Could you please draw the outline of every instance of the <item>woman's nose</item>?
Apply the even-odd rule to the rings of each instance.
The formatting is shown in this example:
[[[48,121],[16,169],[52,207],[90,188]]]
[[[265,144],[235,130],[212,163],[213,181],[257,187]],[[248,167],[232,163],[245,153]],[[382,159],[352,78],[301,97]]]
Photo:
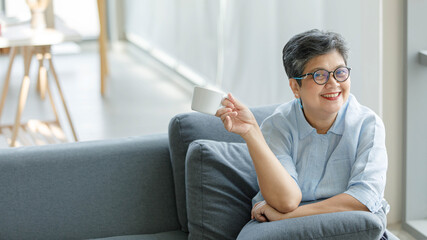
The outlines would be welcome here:
[[[327,83],[326,82],[326,86],[333,87],[339,86],[339,83],[335,78],[333,74],[330,74],[330,77]]]

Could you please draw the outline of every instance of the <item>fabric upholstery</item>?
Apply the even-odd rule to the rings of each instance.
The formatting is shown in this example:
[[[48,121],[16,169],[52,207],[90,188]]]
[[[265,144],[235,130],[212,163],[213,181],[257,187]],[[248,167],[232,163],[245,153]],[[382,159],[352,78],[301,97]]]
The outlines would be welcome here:
[[[187,240],[188,238],[188,234],[179,230],[177,231],[172,231],[153,234],[133,235],[117,236],[115,237],[102,238],[95,239],[98,240]]]
[[[0,150],[0,239],[80,239],[159,232],[176,230],[180,228],[177,217],[172,172],[169,156],[167,134],[109,140],[6,149]]]
[[[250,220],[251,199],[259,190],[257,183],[256,174],[246,144],[240,143],[234,143],[218,142],[207,140],[197,140],[190,144],[187,155],[186,164],[187,204],[189,235],[189,239],[235,239],[242,228]]]
[[[371,239],[376,240],[381,238],[385,230],[385,214],[383,208],[375,214],[368,212],[360,211],[340,212],[327,214],[323,214],[285,220],[270,222],[260,223],[255,220],[251,220],[242,230],[237,239],[269,240],[270,239],[291,239],[295,240],[302,239],[334,239],[339,240],[343,239],[350,240]]]
[[[224,128],[222,123],[219,118],[210,115],[194,112],[177,115],[170,121],[168,135],[169,133],[169,144],[172,164],[177,208],[179,221],[183,231],[188,232],[187,221],[185,186],[185,159],[188,147],[191,142],[195,140],[202,139],[231,142],[243,142],[243,139],[239,136],[235,134],[227,132]],[[259,107],[251,109],[259,124],[268,116],[272,114],[275,109],[278,105],[269,105],[271,106]]]

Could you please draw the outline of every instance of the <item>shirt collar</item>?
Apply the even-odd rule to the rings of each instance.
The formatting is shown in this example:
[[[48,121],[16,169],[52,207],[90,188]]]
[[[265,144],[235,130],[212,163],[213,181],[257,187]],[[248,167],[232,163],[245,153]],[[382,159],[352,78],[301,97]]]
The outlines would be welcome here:
[[[303,139],[304,138],[310,134],[315,130],[307,121],[301,108],[298,102],[298,100],[297,98],[295,102],[294,100],[294,105],[296,110],[297,122],[299,137],[299,139]]]
[[[297,120],[299,136],[300,139],[303,139],[314,131],[316,131],[307,121],[301,108],[299,105],[298,100],[294,102],[294,105],[296,109]],[[338,135],[342,135],[344,131],[344,116],[346,111],[348,107],[349,102],[352,97],[351,93],[348,99],[344,104],[339,111],[335,120],[332,126],[328,131]]]

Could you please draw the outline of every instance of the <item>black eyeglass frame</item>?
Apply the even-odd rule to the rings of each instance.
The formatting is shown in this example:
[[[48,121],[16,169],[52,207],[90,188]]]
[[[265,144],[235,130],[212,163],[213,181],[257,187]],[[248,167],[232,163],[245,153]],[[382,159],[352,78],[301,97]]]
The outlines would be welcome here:
[[[344,66],[336,68],[334,71],[328,71],[325,69],[319,69],[311,73],[309,73],[302,75],[299,77],[292,77],[295,79],[299,82],[300,85],[301,81],[301,80],[307,78],[308,75],[312,75],[313,77],[314,82],[319,85],[324,85],[328,82],[330,78],[330,74],[333,73],[333,75],[336,81],[340,82],[344,82],[345,81],[349,78],[351,69],[350,67],[342,67]],[[328,76],[325,82],[323,83],[319,83],[315,80],[314,75],[314,74],[319,71],[324,71],[328,72]],[[336,76],[336,71],[339,69],[343,69],[341,68],[346,68],[348,71],[348,75],[346,79],[342,80],[338,80]]]

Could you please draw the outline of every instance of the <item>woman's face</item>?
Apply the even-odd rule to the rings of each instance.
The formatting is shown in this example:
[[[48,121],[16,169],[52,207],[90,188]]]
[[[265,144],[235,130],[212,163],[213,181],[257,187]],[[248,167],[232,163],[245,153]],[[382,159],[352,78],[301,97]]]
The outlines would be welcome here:
[[[303,105],[304,113],[309,120],[324,120],[334,118],[344,103],[345,103],[349,96],[351,83],[350,76],[345,82],[339,82],[334,78],[332,72],[329,77],[329,81],[323,85],[319,85],[314,82],[312,74],[302,80],[302,85],[300,88],[294,79],[291,82],[291,88],[296,96],[301,98]],[[329,53],[312,58],[306,65],[303,74],[311,73],[319,69],[324,69],[329,71],[333,71],[339,67],[346,66],[343,58],[339,52],[334,50]]]

